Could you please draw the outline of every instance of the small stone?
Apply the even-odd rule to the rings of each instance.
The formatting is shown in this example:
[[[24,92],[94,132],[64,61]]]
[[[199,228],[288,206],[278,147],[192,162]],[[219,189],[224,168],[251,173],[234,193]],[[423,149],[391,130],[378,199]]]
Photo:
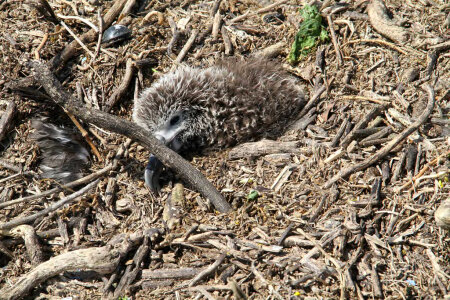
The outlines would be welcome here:
[[[126,198],[123,198],[116,201],[116,210],[121,213],[128,212],[132,210],[131,208],[132,208],[131,200]]]
[[[437,225],[444,229],[449,230],[450,232],[450,200],[447,200],[442,203],[441,204],[435,212],[435,218]]]

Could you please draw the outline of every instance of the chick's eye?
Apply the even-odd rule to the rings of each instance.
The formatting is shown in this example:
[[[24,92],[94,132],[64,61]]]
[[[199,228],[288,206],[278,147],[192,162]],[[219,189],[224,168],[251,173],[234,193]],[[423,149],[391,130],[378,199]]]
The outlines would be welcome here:
[[[179,117],[178,115],[173,117],[170,119],[170,125],[173,126],[179,123],[180,119],[180,115]]]

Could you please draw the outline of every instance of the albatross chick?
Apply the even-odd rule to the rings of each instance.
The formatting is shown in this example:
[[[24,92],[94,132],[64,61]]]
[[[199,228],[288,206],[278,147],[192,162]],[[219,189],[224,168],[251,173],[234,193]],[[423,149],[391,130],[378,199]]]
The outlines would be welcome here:
[[[229,59],[220,61],[214,65],[203,69],[183,66],[162,76],[143,92],[134,104],[133,119],[136,123],[152,132],[157,139],[176,152],[199,152],[204,149],[219,149],[265,137],[275,137],[285,130],[305,104],[305,97],[296,79],[288,75],[274,62],[263,59],[252,58],[247,60]],[[66,182],[79,178],[81,174],[81,167],[89,161],[88,151],[65,129],[37,120],[32,123],[36,130],[34,137],[42,151],[43,159],[40,167],[44,172],[43,176]],[[145,172],[145,182],[154,191],[159,190],[159,175],[163,168],[162,163],[151,154]]]
[[[201,69],[183,66],[162,76],[141,94],[134,104],[133,119],[139,125],[153,132],[156,138],[174,151],[180,152],[229,147],[239,143],[253,140],[263,137],[272,137],[281,134],[294,119],[305,103],[305,97],[296,80],[285,72],[274,62],[262,59],[229,59],[220,61],[213,66]],[[159,190],[159,176],[163,166],[157,158],[151,155],[145,171],[145,183],[153,190]]]

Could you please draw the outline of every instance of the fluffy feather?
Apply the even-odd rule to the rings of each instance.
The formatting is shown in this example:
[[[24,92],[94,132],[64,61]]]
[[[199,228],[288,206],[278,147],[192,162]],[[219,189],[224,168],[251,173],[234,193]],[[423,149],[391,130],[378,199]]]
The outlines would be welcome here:
[[[39,167],[42,171],[42,177],[47,178],[51,178],[61,182],[66,183],[81,178],[82,174],[82,170],[89,162],[89,153],[77,140],[70,130],[56,126],[52,124],[36,119],[32,121],[32,127],[36,130],[30,137],[37,142],[42,154],[42,160]]]

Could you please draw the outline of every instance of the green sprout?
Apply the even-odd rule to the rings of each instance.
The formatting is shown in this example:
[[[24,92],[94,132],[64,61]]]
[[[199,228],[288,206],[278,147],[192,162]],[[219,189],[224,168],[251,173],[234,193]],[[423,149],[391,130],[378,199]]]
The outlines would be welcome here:
[[[319,12],[316,6],[310,5],[306,5],[300,9],[300,13],[303,18],[303,22],[301,23],[290,52],[288,58],[289,63],[293,64],[298,63],[299,60],[303,58],[308,54],[321,42],[324,42],[328,40],[328,32],[322,24],[322,17]]]
[[[259,195],[258,191],[255,190],[251,190],[249,194],[247,195],[247,199],[250,200],[256,200],[259,196]]]

